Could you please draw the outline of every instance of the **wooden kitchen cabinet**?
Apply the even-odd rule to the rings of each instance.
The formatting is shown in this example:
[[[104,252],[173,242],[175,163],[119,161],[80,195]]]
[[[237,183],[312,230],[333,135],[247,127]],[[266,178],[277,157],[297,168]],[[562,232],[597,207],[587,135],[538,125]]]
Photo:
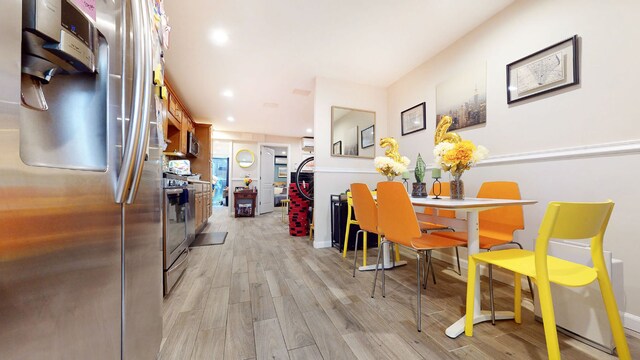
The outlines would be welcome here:
[[[167,139],[167,147],[164,154],[183,158],[187,156],[187,131],[194,131],[195,125],[191,116],[176,94],[175,90],[171,85],[168,80],[164,80],[168,91],[168,101],[165,122],[166,129],[165,134],[165,139]]]

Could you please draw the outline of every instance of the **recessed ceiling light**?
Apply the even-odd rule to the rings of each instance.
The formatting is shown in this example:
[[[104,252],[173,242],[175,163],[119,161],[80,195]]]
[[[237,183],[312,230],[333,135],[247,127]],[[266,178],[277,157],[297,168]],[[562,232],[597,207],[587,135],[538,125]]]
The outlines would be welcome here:
[[[282,151],[282,155],[286,155],[286,151]]]
[[[227,116],[227,121],[232,122],[236,121],[235,120],[234,117],[230,116],[228,118]]]
[[[313,131],[313,129],[309,128],[307,128],[306,131],[308,133],[312,133]]]
[[[222,96],[230,98],[234,96],[234,94],[232,90],[227,89],[222,92]]]
[[[210,36],[211,41],[215,44],[219,46],[223,46],[224,45],[228,42],[229,38],[227,32],[221,29],[215,29],[211,31]]]

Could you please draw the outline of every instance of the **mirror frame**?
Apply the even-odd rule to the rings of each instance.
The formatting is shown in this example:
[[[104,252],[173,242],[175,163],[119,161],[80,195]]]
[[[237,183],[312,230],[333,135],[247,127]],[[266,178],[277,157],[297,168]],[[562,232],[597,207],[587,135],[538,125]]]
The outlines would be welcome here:
[[[375,128],[376,122],[376,113],[375,111],[359,109],[340,106],[331,106],[331,134],[330,155],[333,157],[351,158],[360,159],[374,159],[376,151],[374,146],[374,152],[373,156],[364,156],[344,155],[338,154],[340,155],[333,154],[333,146],[335,142],[334,139],[334,109],[352,110],[357,111],[365,112],[373,114],[374,138],[374,145],[375,147],[376,126]],[[360,138],[360,135],[357,136]],[[357,145],[360,146],[360,144]]]
[[[244,148],[243,149],[239,149],[236,153],[235,158],[236,163],[242,168],[248,168],[255,164],[255,155],[251,150]],[[241,163],[238,157],[241,152],[248,152],[251,156],[251,164],[250,164],[246,166],[241,165]]]

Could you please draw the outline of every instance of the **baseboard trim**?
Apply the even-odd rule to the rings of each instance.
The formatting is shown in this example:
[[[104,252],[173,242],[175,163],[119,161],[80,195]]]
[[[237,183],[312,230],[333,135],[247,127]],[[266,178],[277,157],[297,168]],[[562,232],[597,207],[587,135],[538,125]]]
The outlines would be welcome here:
[[[640,333],[640,316],[628,313],[624,312],[626,313],[623,313],[623,324],[625,328]]]
[[[314,239],[313,245],[315,249],[326,248],[330,248],[331,246],[331,241],[319,241]]]

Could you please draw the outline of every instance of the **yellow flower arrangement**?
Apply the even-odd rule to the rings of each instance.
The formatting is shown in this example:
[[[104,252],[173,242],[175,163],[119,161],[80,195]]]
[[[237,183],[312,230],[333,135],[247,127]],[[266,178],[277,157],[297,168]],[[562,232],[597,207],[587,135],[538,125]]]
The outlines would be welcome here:
[[[441,142],[435,146],[434,151],[435,162],[440,165],[443,170],[448,171],[455,176],[460,176],[464,171],[469,169],[478,161],[486,158],[488,151],[484,146],[477,146],[468,140],[463,140],[455,143],[447,142]]]

